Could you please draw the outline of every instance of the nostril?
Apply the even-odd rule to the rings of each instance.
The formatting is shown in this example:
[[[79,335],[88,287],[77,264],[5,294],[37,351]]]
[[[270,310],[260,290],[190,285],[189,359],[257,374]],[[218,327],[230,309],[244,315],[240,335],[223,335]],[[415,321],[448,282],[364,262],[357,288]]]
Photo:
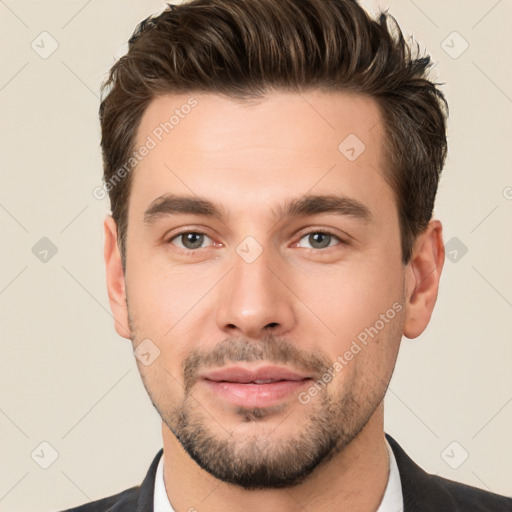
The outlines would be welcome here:
[[[277,327],[279,324],[275,322],[274,322],[267,324],[266,328],[267,327],[270,328]]]

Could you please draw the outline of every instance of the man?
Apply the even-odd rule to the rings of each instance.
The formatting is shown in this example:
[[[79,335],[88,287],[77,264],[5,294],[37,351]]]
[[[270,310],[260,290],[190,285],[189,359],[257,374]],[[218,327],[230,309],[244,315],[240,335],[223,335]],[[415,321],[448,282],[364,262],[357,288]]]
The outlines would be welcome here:
[[[72,510],[85,511],[368,511],[512,511],[512,499],[427,474],[417,466],[383,428],[383,401],[395,364],[402,336],[415,339],[427,327],[436,299],[444,258],[441,223],[431,216],[446,149],[444,96],[427,77],[430,59],[413,55],[395,24],[384,14],[375,22],[352,0],[194,0],[142,22],[131,39],[128,53],[113,66],[100,109],[105,188],[109,193],[113,212],[105,221],[105,254],[108,292],[118,334],[131,340],[145,387],[162,420],[163,450],[157,454],[142,485]]]

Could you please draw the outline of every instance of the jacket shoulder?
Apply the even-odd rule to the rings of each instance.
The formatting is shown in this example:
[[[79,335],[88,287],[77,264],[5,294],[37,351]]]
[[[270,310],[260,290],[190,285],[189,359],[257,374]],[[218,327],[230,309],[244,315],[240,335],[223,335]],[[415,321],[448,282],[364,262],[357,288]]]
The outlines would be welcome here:
[[[75,507],[66,510],[61,512],[129,512],[136,511],[138,494],[139,494],[140,486],[135,486],[117,494]]]
[[[512,498],[500,495],[426,472],[413,461],[390,435],[385,435],[394,453],[399,471],[405,512],[442,512],[446,511],[455,512],[512,512]]]
[[[431,475],[431,477],[437,484],[448,492],[460,507],[460,510],[466,511],[483,512],[495,511],[512,512],[512,498],[500,495],[481,489],[437,476]]]
[[[159,462],[163,453],[161,448],[154,458],[146,475],[141,485],[131,487],[117,494],[92,502],[68,509],[61,512],[140,512],[148,510],[153,510],[153,502],[155,478]]]

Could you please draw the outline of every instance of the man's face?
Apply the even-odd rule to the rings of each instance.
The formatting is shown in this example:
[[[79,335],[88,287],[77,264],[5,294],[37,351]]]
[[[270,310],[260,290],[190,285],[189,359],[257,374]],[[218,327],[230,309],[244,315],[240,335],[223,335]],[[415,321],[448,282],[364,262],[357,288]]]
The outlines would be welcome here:
[[[395,363],[404,324],[405,268],[402,264],[398,213],[393,191],[383,177],[385,173],[383,155],[384,135],[379,109],[372,99],[341,93],[310,92],[306,94],[270,93],[262,103],[248,105],[215,95],[193,94],[198,104],[167,133],[154,130],[189,100],[190,96],[164,96],[153,101],[144,114],[137,134],[136,149],[147,143],[149,135],[157,144],[135,169],[128,211],[126,289],[132,341],[135,348],[143,341],[146,355],[138,364],[147,392],[165,423],[199,465],[218,478],[247,488],[295,485],[354,439],[380,406]],[[177,197],[208,201],[212,206],[177,201]]]

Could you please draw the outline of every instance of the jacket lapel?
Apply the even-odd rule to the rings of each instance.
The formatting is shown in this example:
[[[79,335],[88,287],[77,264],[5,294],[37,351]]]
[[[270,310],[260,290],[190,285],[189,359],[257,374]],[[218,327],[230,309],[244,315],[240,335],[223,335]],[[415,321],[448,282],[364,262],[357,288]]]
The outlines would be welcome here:
[[[449,510],[455,512],[459,511],[459,507],[450,494],[433,477],[427,473],[416,464],[412,460],[392,437],[386,434],[386,437],[394,453],[399,471],[401,482],[404,505],[404,512],[438,512],[444,510]]]
[[[159,451],[152,462],[147,474],[139,489],[136,512],[154,512],[153,505],[154,496],[155,478],[156,473],[159,461],[163,453],[163,448],[159,450]]]

